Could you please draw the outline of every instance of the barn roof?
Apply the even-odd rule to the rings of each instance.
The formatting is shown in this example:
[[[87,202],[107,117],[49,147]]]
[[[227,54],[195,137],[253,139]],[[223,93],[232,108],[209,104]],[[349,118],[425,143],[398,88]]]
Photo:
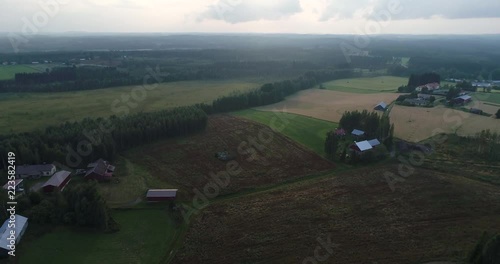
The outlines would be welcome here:
[[[9,240],[6,239],[10,236],[10,231],[13,229],[8,228],[9,219],[7,219],[0,228],[0,248],[4,249],[9,250],[8,246]],[[16,218],[15,226],[16,240],[15,238],[16,244],[20,241],[21,237],[20,234],[27,224],[28,217],[27,219],[26,217],[16,214],[15,215],[15,220]]]
[[[100,159],[94,163],[89,164],[90,169],[88,169],[86,174],[85,177],[93,173],[95,173],[99,175],[104,176],[107,168],[107,166],[104,161],[105,160]],[[91,164],[92,166],[92,167],[90,166]]]
[[[465,100],[469,100],[473,98],[472,97],[468,95],[463,95],[456,98],[457,99],[461,99],[465,101]]]
[[[33,175],[40,174],[40,172],[49,171],[56,167],[52,164],[41,164],[39,165],[26,165],[16,166],[16,174],[21,175]]]
[[[22,181],[23,183],[23,179],[17,179],[15,180],[15,184],[16,188]],[[4,187],[2,188],[7,190],[9,185],[9,182],[8,182],[3,186]]]
[[[56,173],[41,187],[52,186],[58,187],[70,176],[71,172],[67,171],[60,171]]]
[[[375,106],[377,107],[381,107],[385,109],[387,108],[387,104],[384,102],[381,102]]]
[[[149,189],[147,193],[147,197],[149,198],[154,197],[160,197],[175,198],[177,193],[178,189]]]
[[[368,143],[373,147],[377,146],[381,144],[379,140],[377,139],[371,139],[373,140],[368,140]]]
[[[360,142],[355,142],[355,143],[359,150],[363,152],[364,151],[365,151],[369,150],[373,148],[371,144],[367,141],[362,141]]]
[[[365,134],[365,132],[361,130],[356,129],[355,128],[352,132],[353,135],[360,136]]]

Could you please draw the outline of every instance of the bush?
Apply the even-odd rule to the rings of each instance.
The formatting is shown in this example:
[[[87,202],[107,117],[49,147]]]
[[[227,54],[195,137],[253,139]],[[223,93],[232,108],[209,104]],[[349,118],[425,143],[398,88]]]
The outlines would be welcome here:
[[[29,198],[30,200],[32,205],[36,205],[40,204],[40,203],[42,200],[42,195],[38,192],[32,192],[29,194]]]

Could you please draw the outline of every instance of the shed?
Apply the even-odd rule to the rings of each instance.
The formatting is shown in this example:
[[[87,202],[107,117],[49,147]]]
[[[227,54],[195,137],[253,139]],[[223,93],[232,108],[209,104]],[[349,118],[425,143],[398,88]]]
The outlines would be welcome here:
[[[146,195],[147,201],[153,202],[162,201],[171,201],[176,199],[178,189],[149,189]]]
[[[378,103],[374,109],[375,110],[383,111],[387,110],[387,104],[384,102],[380,102],[379,105]]]
[[[52,192],[56,189],[58,189],[62,191],[71,179],[71,172],[67,171],[60,171],[56,173],[42,186],[43,191],[46,192]]]
[[[354,129],[351,134],[355,136],[362,136],[366,133],[364,131],[356,129]]]
[[[24,190],[23,181],[25,180],[21,179],[17,179],[14,181],[15,191],[18,192],[23,192]],[[9,182],[7,182],[3,187],[3,189],[8,190],[9,190]],[[11,188],[10,190],[12,190]]]
[[[483,111],[480,109],[475,108],[471,108],[470,111],[471,113],[481,115],[483,114]]]
[[[0,255],[8,256],[8,252],[11,251],[11,246],[9,238],[11,236],[11,232],[16,232],[14,233],[15,239],[15,245],[19,244],[19,243],[27,228],[28,224],[28,218],[17,214],[14,215],[15,223],[14,221],[15,226],[9,227],[9,223],[10,219],[7,219],[0,228]]]
[[[351,148],[352,149],[359,152],[365,152],[370,150],[373,149],[372,145],[367,141],[363,141],[359,142],[354,142],[356,143],[352,145]]]

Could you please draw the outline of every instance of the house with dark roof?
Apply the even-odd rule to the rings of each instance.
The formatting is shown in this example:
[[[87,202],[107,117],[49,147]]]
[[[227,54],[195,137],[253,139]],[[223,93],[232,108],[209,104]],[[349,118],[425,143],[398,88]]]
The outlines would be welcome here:
[[[85,179],[89,180],[93,179],[99,181],[110,181],[112,178],[115,167],[110,164],[106,161],[99,159],[99,160],[93,163],[89,164],[87,171],[84,177]]]
[[[381,102],[375,106],[374,110],[382,111],[386,111],[387,109],[387,104],[385,102]]]
[[[17,166],[16,168],[16,172],[15,174],[16,178],[30,178],[37,179],[43,176],[48,177],[48,176],[52,176],[56,171],[56,169],[55,165],[51,164],[42,164],[40,165],[25,165]]]
[[[15,222],[15,226],[9,226],[9,221],[12,219],[7,219],[0,228],[0,256],[5,256],[3,257],[9,256],[8,252],[15,249],[15,248],[19,243],[25,232],[28,226],[28,218],[17,214],[13,215]]]
[[[57,189],[61,191],[65,190],[64,189],[71,179],[71,172],[67,171],[60,171],[56,173],[42,186],[43,191],[46,192],[52,192],[56,190]]]
[[[167,201],[171,201],[176,199],[178,189],[149,189],[146,195],[147,201],[152,202]]]
[[[481,115],[483,114],[483,111],[480,109],[475,108],[471,108],[470,111],[471,113]]]

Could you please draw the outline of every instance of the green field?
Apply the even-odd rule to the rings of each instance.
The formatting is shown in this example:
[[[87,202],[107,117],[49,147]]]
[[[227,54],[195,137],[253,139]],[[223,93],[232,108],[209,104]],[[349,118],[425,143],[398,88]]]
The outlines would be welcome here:
[[[210,102],[222,96],[237,91],[246,91],[259,87],[262,83],[255,81],[232,80],[228,81],[195,81],[168,83],[159,84],[156,89],[148,90],[143,94],[139,93],[133,94],[132,91],[136,86],[114,88],[86,91],[55,93],[44,93],[0,94],[0,134],[11,132],[23,132],[45,127],[49,125],[57,125],[67,121],[76,121],[88,117],[104,117],[123,114],[123,109],[127,109],[131,112],[144,112],[160,110],[181,106],[192,105],[197,103]],[[141,97],[145,98],[140,102]],[[132,98],[140,98],[136,100]]]
[[[71,263],[77,264],[98,263],[115,264],[130,263],[161,263],[178,236],[179,229],[175,228],[173,221],[164,209],[136,209],[134,210],[113,210],[113,216],[120,225],[121,231],[112,234],[94,233],[83,230],[77,231],[64,227],[59,228],[32,241],[27,241],[22,245],[19,263],[25,264],[38,263],[64,264]]]
[[[288,137],[312,150],[321,156],[325,156],[324,149],[324,144],[327,132],[331,131],[339,125],[332,122],[306,117],[300,115],[285,113],[279,113],[251,110],[245,110],[234,113],[234,115],[252,120],[270,126],[273,119],[277,117],[283,120],[289,120],[288,124],[278,121],[275,126],[280,127],[283,123],[284,129],[280,132]]]
[[[495,92],[489,93],[477,92],[472,95],[475,100],[479,100],[484,102],[488,102],[493,104],[500,105],[500,93],[493,93]]]
[[[405,67],[408,67],[409,65],[410,59],[412,58],[408,57],[404,57],[402,58],[401,59],[401,65]]]
[[[7,66],[0,66],[0,80],[3,80],[14,79],[16,73],[26,73],[39,72],[40,70],[31,66],[25,65],[9,65]]]
[[[407,78],[388,76],[380,76],[382,77],[364,78],[344,79],[328,82],[323,84],[324,87],[329,90],[344,92],[357,93],[365,94],[387,92],[396,92],[399,87],[408,83]]]

